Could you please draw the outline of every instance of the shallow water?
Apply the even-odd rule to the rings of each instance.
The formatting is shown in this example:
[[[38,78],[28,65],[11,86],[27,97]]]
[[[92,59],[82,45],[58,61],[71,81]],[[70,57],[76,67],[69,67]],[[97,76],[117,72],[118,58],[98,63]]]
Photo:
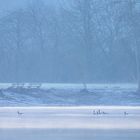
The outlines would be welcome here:
[[[114,129],[115,130],[108,129],[110,130],[104,130],[86,129],[0,129],[0,140],[140,140],[140,130],[116,130]]]

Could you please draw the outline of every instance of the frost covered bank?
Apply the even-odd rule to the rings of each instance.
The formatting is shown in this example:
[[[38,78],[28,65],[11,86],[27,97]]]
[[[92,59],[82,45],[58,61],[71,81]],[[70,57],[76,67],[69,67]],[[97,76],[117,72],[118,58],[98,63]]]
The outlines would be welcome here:
[[[106,84],[107,85],[101,84],[87,84],[87,89],[81,84],[29,84],[18,85],[8,84],[0,84],[0,106],[49,106],[53,106],[60,105],[58,106],[68,105],[72,106],[79,105],[83,106],[100,105],[121,105],[130,106],[128,105],[135,106],[139,106],[140,104],[140,95],[134,91],[136,91],[136,85],[126,84],[116,84],[112,85]]]

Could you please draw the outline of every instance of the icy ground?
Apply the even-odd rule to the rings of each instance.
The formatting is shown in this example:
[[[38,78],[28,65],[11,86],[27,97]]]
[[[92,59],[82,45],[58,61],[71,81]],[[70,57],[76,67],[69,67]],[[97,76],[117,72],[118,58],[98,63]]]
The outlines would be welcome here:
[[[11,129],[22,128],[30,128],[51,129],[136,129],[140,130],[140,107],[118,106],[96,106],[92,107],[85,106],[81,107],[0,107],[0,129],[13,128]]]
[[[10,83],[8,84],[0,84],[0,106],[85,106],[104,105],[108,105],[129,106],[139,106],[140,104],[140,94],[136,93],[136,89],[138,87],[134,84],[87,84],[87,89],[89,90],[85,90],[83,84],[27,84],[29,83],[24,84],[16,85]]]
[[[140,106],[81,106],[63,107],[57,106],[55,107],[0,107],[0,140],[95,140],[140,140]]]
[[[75,129],[37,129],[0,129],[0,132],[1,140],[139,140],[140,138],[140,131],[138,130],[95,130]]]

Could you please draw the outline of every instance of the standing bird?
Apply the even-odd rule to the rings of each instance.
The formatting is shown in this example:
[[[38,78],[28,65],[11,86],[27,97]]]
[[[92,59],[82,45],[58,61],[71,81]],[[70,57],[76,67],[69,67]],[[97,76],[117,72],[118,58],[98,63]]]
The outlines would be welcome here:
[[[18,116],[19,115],[23,115],[24,113],[17,111]]]
[[[95,110],[93,110],[93,115],[97,115]]]
[[[128,115],[128,113],[126,112],[124,112],[124,115]]]

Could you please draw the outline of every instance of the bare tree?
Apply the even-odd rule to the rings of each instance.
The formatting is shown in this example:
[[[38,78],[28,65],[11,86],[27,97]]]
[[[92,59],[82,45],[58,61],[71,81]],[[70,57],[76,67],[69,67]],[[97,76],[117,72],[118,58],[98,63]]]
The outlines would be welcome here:
[[[139,19],[140,15],[140,2],[137,0],[130,0],[126,2],[126,12],[124,16],[124,18],[125,16],[127,21],[125,22],[128,22],[131,33],[131,35],[133,39],[132,52],[133,54],[134,52],[135,60],[136,68],[136,72],[138,87],[138,91],[140,94],[140,45],[139,47],[140,41],[140,37],[139,39],[140,33],[140,17]]]

